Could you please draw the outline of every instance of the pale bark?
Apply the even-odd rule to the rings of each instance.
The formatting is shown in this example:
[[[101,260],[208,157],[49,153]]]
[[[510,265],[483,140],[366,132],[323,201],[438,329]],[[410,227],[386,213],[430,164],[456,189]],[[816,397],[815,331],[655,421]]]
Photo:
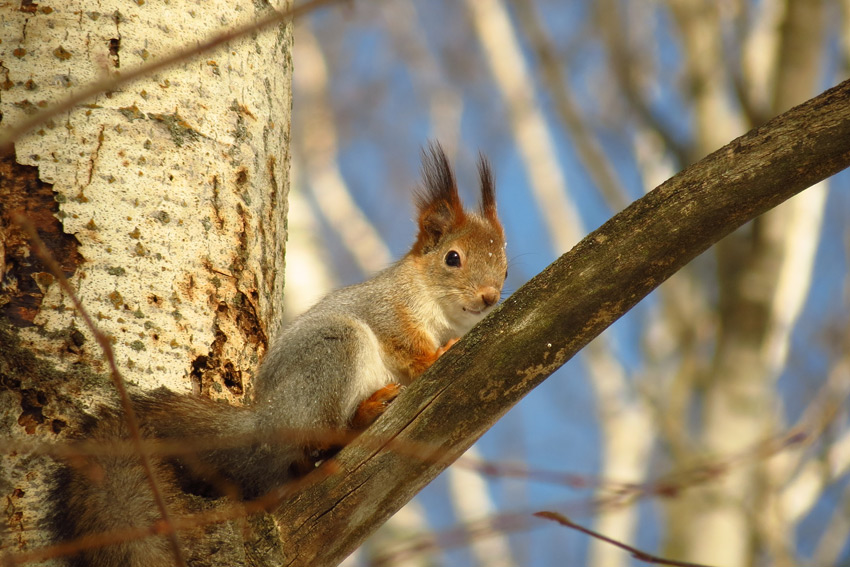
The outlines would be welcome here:
[[[682,167],[693,161],[689,149],[672,131],[666,122],[649,103],[646,91],[650,88],[651,80],[642,76],[638,71],[643,69],[643,51],[632,44],[630,40],[632,30],[636,27],[635,18],[643,14],[643,19],[648,19],[649,13],[635,9],[635,14],[624,14],[620,4],[614,0],[599,0],[595,5],[595,17],[598,23],[600,36],[605,45],[610,69],[610,79],[619,93],[623,96],[628,106],[628,116],[636,118],[646,129],[653,132],[661,141],[674,160],[676,169]]]
[[[823,565],[838,565],[841,559],[841,553],[845,547],[847,539],[850,534],[850,488],[845,488],[843,492],[839,503],[832,515],[812,557],[812,564]]]
[[[291,28],[285,25],[229,43],[226,47],[100,96],[18,140],[3,172],[9,179],[20,179],[32,168],[34,182],[48,198],[37,208],[21,210],[43,233],[53,214],[58,220],[57,238],[72,244],[60,249],[48,240],[87,311],[111,338],[118,369],[128,383],[143,390],[163,386],[180,392],[198,391],[238,404],[281,316],[285,210],[289,157],[287,145],[290,112]],[[0,59],[6,83],[0,102],[3,126],[12,126],[42,106],[62,99],[82,85],[168,55],[178,48],[263,15],[265,11],[229,2],[130,3],[107,0],[95,6],[76,0],[24,10],[10,4],[0,8]],[[3,434],[15,439],[58,439],[78,430],[82,410],[113,394],[101,377],[106,370],[103,354],[69,300],[31,254],[23,255],[36,271],[26,272],[24,263],[4,266],[5,277],[16,281],[18,291],[37,281],[40,295],[25,305],[12,287],[3,290],[4,357],[37,355],[45,362],[42,374],[18,374],[3,397]],[[15,498],[21,517],[14,530],[3,534],[3,551],[23,551],[48,541],[41,522],[48,510],[44,497],[51,468],[49,459],[18,454],[3,457],[3,498]],[[0,235],[6,246],[29,247],[4,209]],[[14,186],[1,202],[13,208],[26,195]]]
[[[741,74],[740,81],[744,82],[744,87],[738,95],[743,109],[752,109],[750,118],[769,115],[770,110],[772,87],[775,83],[777,68],[776,62],[779,55],[779,28],[784,12],[784,5],[780,2],[770,1],[750,8],[752,12],[752,29],[743,29],[740,33],[741,48],[739,65]],[[738,24],[742,28],[744,24]]]
[[[612,162],[607,158],[598,140],[586,120],[570,89],[564,67],[542,25],[534,3],[522,0],[512,0],[512,4],[516,11],[520,27],[536,52],[541,75],[552,99],[559,118],[565,130],[570,136],[575,149],[588,173],[611,210],[615,212],[620,210],[628,204],[627,198],[614,170]]]
[[[536,103],[537,97],[510,19],[503,5],[498,1],[483,3],[474,0],[469,3],[477,32],[491,69],[510,113],[513,132],[526,166],[536,202],[555,250],[566,250],[586,232],[573,202],[566,195],[565,177],[555,157],[554,140]],[[651,413],[631,389],[623,368],[612,354],[604,337],[600,337],[583,352],[596,396],[603,435],[600,477],[638,483],[644,479],[652,440]],[[568,96],[550,70],[549,88],[555,92],[561,117],[571,132],[575,144],[612,206],[618,209],[622,201],[622,192],[603,162],[596,143],[577,115]],[[614,510],[602,510],[594,528],[625,543],[632,540],[636,523],[636,509],[624,507]],[[594,540],[591,544],[590,564],[612,566],[623,564],[628,558],[611,546]],[[532,32],[541,54],[546,54],[541,31],[529,6],[521,6],[516,4],[528,31]]]
[[[651,413],[644,400],[634,390],[624,369],[610,351],[603,335],[590,343],[584,352],[588,370],[597,399],[599,421],[603,437],[600,477],[607,480],[638,485],[646,480],[654,430]],[[633,543],[637,525],[637,509],[628,502],[623,506],[599,508],[594,524],[595,530],[623,543]],[[590,544],[588,565],[602,567],[614,567],[628,564],[629,557],[616,547],[594,539]]]
[[[799,523],[810,513],[828,486],[850,470],[850,434],[845,432],[834,440],[822,434],[833,427],[836,420],[843,412],[850,393],[850,361],[845,357],[840,357],[833,365],[822,388],[812,400],[801,418],[793,425],[792,430],[805,432],[811,441],[785,451],[771,459],[767,466],[767,478],[775,490],[772,506],[784,524],[784,529]],[[826,446],[822,450],[812,451],[811,444],[820,437]]]
[[[290,321],[305,311],[319,300],[329,291],[335,287],[336,278],[330,253],[321,241],[319,221],[305,195],[303,186],[305,182],[299,168],[299,157],[297,152],[293,152],[293,161],[291,169],[291,188],[288,201],[288,238],[286,254],[286,282],[284,298],[284,321]]]
[[[743,124],[733,108],[728,93],[729,83],[724,62],[720,24],[719,7],[716,3],[705,0],[668,0],[668,4],[683,46],[685,62],[684,68],[687,92],[692,106],[696,141],[690,155],[699,157],[717,149],[731,137],[740,134],[744,129]]]
[[[843,70],[846,73],[850,72],[850,0],[843,0],[841,3],[841,21],[840,25],[842,30],[841,37],[841,42]]]
[[[533,193],[555,250],[568,249],[585,231],[575,206],[566,196],[565,178],[554,157],[554,141],[536,104],[537,97],[508,15],[500,1],[483,6],[480,2],[471,2],[477,31],[491,69],[512,117],[512,127],[534,189]],[[584,351],[588,374],[596,394],[603,437],[600,477],[640,483],[645,476],[652,439],[651,416],[646,407],[630,388],[624,370],[609,349],[606,339],[602,336]],[[599,148],[579,117],[556,72],[549,66],[547,85],[554,94],[560,116],[570,132],[578,151],[613,208],[621,208],[622,192],[601,156]],[[614,510],[602,510],[594,528],[625,543],[633,540],[636,511],[628,506]],[[614,548],[597,540],[590,543],[590,564],[612,566],[622,564],[628,559]],[[516,4],[526,30],[530,33],[545,64],[546,47],[542,32],[530,7],[521,2]]]
[[[468,524],[487,519],[496,514],[497,510],[489,494],[486,478],[480,472],[460,467],[451,467],[447,472],[447,479],[452,506],[456,515],[462,524]],[[505,535],[495,530],[486,537],[476,539],[474,535],[469,543],[469,548],[478,565],[498,567],[515,567],[517,564]],[[474,445],[464,455],[478,460],[481,456]]]

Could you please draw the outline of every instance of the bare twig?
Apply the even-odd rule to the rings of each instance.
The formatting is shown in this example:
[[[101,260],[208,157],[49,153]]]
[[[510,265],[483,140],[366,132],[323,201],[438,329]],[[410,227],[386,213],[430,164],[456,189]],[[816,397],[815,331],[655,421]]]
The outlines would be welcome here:
[[[192,455],[203,452],[243,447],[255,443],[276,444],[289,442],[293,439],[319,446],[344,446],[362,434],[352,430],[279,428],[268,432],[186,438],[182,437],[147,439],[142,439],[141,443],[149,456],[165,458]],[[38,455],[45,455],[60,459],[94,456],[126,456],[135,454],[135,445],[120,438],[108,441],[87,439],[71,442],[35,442],[0,439],[0,453],[15,452]],[[421,442],[417,443],[401,442],[390,436],[367,435],[363,445],[376,448],[386,447],[402,455],[427,461],[434,458],[423,458],[423,454],[432,455],[439,452],[440,444]]]
[[[554,521],[562,525],[576,530],[620,548],[630,553],[634,558],[648,563],[678,567],[706,567],[706,565],[689,562],[672,560],[653,555],[628,545],[605,536],[575,523],[570,520],[565,516],[556,512],[548,511],[542,511],[534,514],[534,516],[545,519]]]

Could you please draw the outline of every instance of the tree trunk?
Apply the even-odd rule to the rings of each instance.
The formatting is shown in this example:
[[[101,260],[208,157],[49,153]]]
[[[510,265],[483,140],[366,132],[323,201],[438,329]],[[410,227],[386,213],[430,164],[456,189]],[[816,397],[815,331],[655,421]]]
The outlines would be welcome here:
[[[164,386],[177,391],[193,391],[239,404],[282,313],[284,222],[288,185],[291,58],[291,29],[288,24],[229,43],[225,48],[104,94],[18,140],[0,164],[0,433],[20,445],[67,438],[78,432],[84,412],[114,395],[101,348],[53,277],[33,253],[26,235],[11,219],[20,212],[35,226],[98,327],[110,337],[119,370],[128,384],[144,390]],[[246,23],[268,11],[250,3],[173,1],[167,4],[105,0],[94,7],[83,0],[67,0],[52,7],[25,2],[0,8],[0,125],[12,125],[94,80],[142,65],[239,23]],[[2,552],[21,552],[46,543],[44,494],[51,480],[52,464],[47,457],[15,453],[2,457],[0,484],[9,529],[2,534]],[[219,563],[230,564],[247,553],[241,549]],[[241,540],[238,528],[229,535]]]

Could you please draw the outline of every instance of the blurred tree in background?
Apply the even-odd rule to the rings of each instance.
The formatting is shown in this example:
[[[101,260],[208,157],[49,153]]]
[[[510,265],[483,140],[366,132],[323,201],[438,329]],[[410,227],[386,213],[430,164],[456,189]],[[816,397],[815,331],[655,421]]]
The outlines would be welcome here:
[[[296,24],[292,151],[294,157],[286,280],[287,317],[294,316],[331,287],[361,280],[404,252],[413,238],[409,195],[417,180],[418,150],[429,138],[439,139],[458,165],[460,181],[471,196],[474,160],[479,149],[493,160],[511,262],[509,293],[619,210],[675,173],[755,126],[846,78],[850,59],[850,2],[839,0],[766,0],[759,2],[692,0],[631,1],[467,0],[461,2],[393,0],[361,3],[316,14]],[[719,566],[770,565],[832,565],[849,563],[850,467],[847,268],[848,175],[842,172],[735,232],[671,279],[513,410],[460,462],[444,474],[347,561],[352,565],[581,565],[615,567],[633,562],[627,553],[585,536],[532,520],[528,512],[552,507],[612,538],[670,558]]]

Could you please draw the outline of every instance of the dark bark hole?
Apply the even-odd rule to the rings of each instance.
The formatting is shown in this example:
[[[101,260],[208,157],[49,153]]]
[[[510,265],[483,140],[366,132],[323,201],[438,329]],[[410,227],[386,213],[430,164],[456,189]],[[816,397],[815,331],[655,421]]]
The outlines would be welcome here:
[[[20,391],[22,395],[21,404],[22,412],[18,419],[18,424],[25,428],[25,431],[29,434],[35,433],[37,426],[43,424],[46,420],[42,410],[43,407],[46,403],[46,397],[44,394],[31,389],[25,389]]]
[[[244,390],[241,375],[241,371],[237,371],[232,362],[227,362],[224,366],[223,381],[228,390],[235,395],[242,395]]]
[[[115,67],[118,68],[120,67],[119,49],[120,49],[120,38],[111,38],[109,41],[109,53]]]
[[[66,234],[59,220],[60,204],[65,197],[53,191],[53,185],[40,181],[37,167],[17,164],[13,154],[0,156],[0,225],[6,228],[0,239],[0,248],[5,250],[4,258],[0,261],[5,267],[0,294],[0,314],[17,327],[30,327],[39,311],[45,288],[52,284],[54,278],[38,257],[32,252],[28,236],[14,221],[14,213],[22,214],[37,230],[40,237],[52,255],[59,263],[65,276],[70,278],[83,260],[77,251],[78,243],[74,236]]]
[[[197,391],[200,391],[202,384],[203,373],[207,367],[209,359],[206,355],[200,355],[194,359],[191,365],[192,369],[190,372],[190,377]]]

